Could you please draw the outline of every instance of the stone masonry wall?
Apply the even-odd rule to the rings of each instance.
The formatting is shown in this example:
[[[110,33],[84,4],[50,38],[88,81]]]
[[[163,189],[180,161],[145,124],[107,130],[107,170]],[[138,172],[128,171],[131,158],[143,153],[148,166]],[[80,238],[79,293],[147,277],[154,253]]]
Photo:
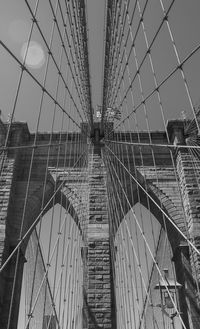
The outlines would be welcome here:
[[[192,159],[190,154],[185,152],[179,152],[177,156],[177,169],[179,176],[182,195],[185,212],[186,216],[189,235],[190,240],[194,243],[197,248],[200,249],[200,195],[199,182],[200,184],[199,178],[200,164],[196,163],[194,167],[193,159]],[[200,257],[194,252],[191,256],[191,263],[193,270],[193,276],[197,275],[199,281],[200,279]],[[194,270],[194,269],[196,269],[196,274]]]
[[[89,219],[87,231],[87,252],[85,264],[85,272],[84,277],[86,297],[84,308],[84,314],[87,314],[85,319],[83,328],[94,329],[105,328],[114,328],[113,324],[114,320],[112,314],[113,303],[112,298],[112,291],[113,287],[112,285],[111,262],[109,238],[109,228],[107,208],[107,196],[105,180],[106,172],[102,159],[98,153],[91,153],[89,160],[89,186],[90,190],[89,199]]]
[[[2,263],[2,256],[4,249],[5,234],[6,226],[6,221],[8,209],[9,201],[10,197],[12,180],[14,167],[14,159],[4,158],[3,160],[3,156],[2,154],[0,161],[0,166],[2,167],[2,171],[0,179],[0,266]]]

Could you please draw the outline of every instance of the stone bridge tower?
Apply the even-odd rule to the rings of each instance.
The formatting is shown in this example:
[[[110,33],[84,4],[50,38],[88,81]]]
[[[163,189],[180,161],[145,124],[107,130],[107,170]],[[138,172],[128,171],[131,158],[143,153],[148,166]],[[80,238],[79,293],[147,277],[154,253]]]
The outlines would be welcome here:
[[[0,328],[6,329],[10,316],[10,329],[16,329],[19,309],[19,304],[26,247],[35,221],[39,221],[41,217],[52,207],[52,200],[63,205],[70,213],[76,222],[83,235],[83,241],[87,241],[81,250],[84,268],[84,285],[83,328],[95,329],[100,328],[116,328],[115,303],[115,288],[113,282],[113,271],[111,257],[111,247],[110,232],[111,218],[109,218],[108,206],[107,185],[112,191],[112,186],[117,183],[113,180],[114,175],[109,175],[109,170],[119,170],[115,165],[111,168],[106,158],[106,149],[103,143],[99,141],[98,126],[93,143],[89,145],[83,133],[73,133],[63,134],[61,140],[58,134],[53,134],[52,139],[53,146],[49,149],[48,145],[49,135],[40,133],[37,138],[37,146],[34,151],[34,160],[31,156],[33,140],[36,135],[30,133],[26,124],[17,122],[12,124],[8,150],[1,153],[1,165],[4,169],[0,179],[0,264],[1,266],[19,243],[19,238],[28,232],[19,250],[8,263],[0,274]],[[187,150],[177,146],[184,145],[184,134],[182,121],[169,121],[168,129],[172,144],[176,143],[177,147],[172,151],[166,147],[156,147],[154,153],[156,168],[153,166],[150,147],[144,146],[142,164],[140,160],[140,147],[135,146],[135,158],[131,156],[129,141],[139,143],[137,134],[113,133],[113,139],[127,142],[126,146],[122,145],[117,149],[114,144],[110,146],[125,167],[129,168],[133,178],[131,185],[126,169],[124,173],[123,189],[129,199],[118,209],[122,222],[124,215],[138,202],[149,208],[152,213],[168,233],[175,264],[177,279],[182,285],[179,298],[183,321],[187,329],[198,329],[200,321],[199,300],[198,294],[200,275],[199,257],[186,242],[181,232],[199,249],[200,235],[200,199],[199,180],[192,164],[193,160]],[[164,145],[168,144],[165,132],[151,132],[152,143]],[[140,143],[148,143],[149,137],[147,133],[143,131],[140,135]],[[86,162],[81,159],[80,155],[84,148],[88,155]],[[70,167],[74,160],[78,162],[77,169],[70,171]],[[0,140],[4,139],[6,127],[1,127]],[[16,257],[18,257],[18,266],[15,278],[15,265]],[[64,144],[70,141],[72,147],[65,149]],[[10,301],[13,296],[13,307],[10,313]],[[196,169],[199,174],[200,166],[197,160]],[[118,194],[122,194],[121,188],[117,184]],[[15,279],[15,290],[12,297],[12,288]],[[81,190],[76,186],[82,179]],[[32,169],[29,176],[29,168],[32,160]],[[81,214],[77,203],[82,204]],[[117,197],[113,188],[112,198]],[[23,220],[23,232],[19,231]],[[173,223],[178,227],[179,231],[174,227]],[[60,154],[58,163],[58,149]],[[115,226],[115,233],[119,227]],[[197,279],[193,273],[197,273]]]

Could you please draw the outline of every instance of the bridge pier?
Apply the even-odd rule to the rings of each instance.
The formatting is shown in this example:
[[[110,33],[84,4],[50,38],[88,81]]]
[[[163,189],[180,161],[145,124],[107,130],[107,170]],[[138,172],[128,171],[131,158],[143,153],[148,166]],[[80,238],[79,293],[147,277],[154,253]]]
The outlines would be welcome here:
[[[83,321],[83,328],[85,329],[116,328],[115,315],[114,287],[113,283],[112,266],[109,232],[109,225],[106,182],[106,169],[100,154],[101,152],[100,146],[94,146],[94,151],[89,156],[89,217],[87,229],[87,249],[84,256],[84,298]]]
[[[184,210],[183,219],[182,231],[198,250],[200,250],[200,186],[199,182],[200,166],[200,160],[192,156],[186,148],[177,148],[175,155],[175,159],[177,168],[177,172],[179,180],[181,197]],[[177,276],[178,281],[182,284],[182,290],[180,294],[180,306],[182,313],[182,317],[187,328],[198,329],[200,321],[200,272],[200,256],[182,239],[179,245],[174,252],[174,259]],[[185,146],[184,126],[182,121],[175,120],[168,123],[168,129],[172,143],[178,147],[178,145]]]
[[[6,270],[1,279],[1,282],[4,286],[3,301],[0,308],[0,328],[4,329],[5,328],[13,329],[17,329],[19,311],[21,294],[22,283],[24,263],[26,262],[23,252],[20,249],[12,258],[8,265]],[[14,291],[13,288],[13,282],[14,284]],[[13,247],[10,251],[12,252]]]

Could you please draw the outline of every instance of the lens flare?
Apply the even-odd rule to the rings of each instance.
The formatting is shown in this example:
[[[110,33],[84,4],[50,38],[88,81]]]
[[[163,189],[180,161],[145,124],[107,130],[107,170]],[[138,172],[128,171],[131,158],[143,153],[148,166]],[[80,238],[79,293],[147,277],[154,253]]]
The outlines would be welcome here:
[[[45,61],[45,55],[42,46],[38,43],[34,41],[30,41],[29,45],[27,42],[23,44],[22,48],[21,49],[21,56],[24,62],[25,59],[25,65],[29,66],[30,68],[37,69],[42,67]]]

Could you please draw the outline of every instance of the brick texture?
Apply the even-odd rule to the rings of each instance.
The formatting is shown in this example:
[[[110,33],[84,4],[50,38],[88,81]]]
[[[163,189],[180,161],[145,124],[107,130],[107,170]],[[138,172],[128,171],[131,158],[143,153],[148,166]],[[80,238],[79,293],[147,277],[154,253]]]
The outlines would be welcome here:
[[[91,153],[89,156],[89,207],[89,217],[87,229],[87,254],[85,260],[85,275],[84,273],[86,298],[84,306],[84,311],[85,317],[84,324],[84,328],[94,329],[103,328],[114,328],[113,308],[114,304],[112,292],[113,288],[111,262],[111,258],[109,236],[109,226],[107,206],[106,172],[106,170],[102,159],[98,153]]]

